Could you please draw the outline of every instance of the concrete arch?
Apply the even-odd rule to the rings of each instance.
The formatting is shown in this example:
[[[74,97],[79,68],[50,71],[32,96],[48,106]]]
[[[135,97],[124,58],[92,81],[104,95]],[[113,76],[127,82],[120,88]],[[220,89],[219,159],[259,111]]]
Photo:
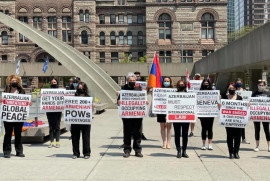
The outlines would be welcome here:
[[[110,108],[115,108],[116,98],[115,92],[121,89],[120,88],[107,73],[92,61],[85,56],[77,50],[61,41],[51,36],[28,25],[2,13],[0,13],[0,21],[20,33],[27,37],[31,37],[31,41],[32,41],[51,55],[76,76],[80,76],[82,81],[86,82],[91,91],[100,101],[108,103]]]

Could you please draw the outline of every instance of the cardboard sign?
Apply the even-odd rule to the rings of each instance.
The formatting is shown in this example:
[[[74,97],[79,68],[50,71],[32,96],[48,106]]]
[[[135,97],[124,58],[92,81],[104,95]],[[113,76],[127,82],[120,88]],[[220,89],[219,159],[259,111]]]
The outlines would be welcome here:
[[[187,91],[190,92],[196,92],[200,90],[202,82],[202,80],[190,80],[190,88],[187,88]]]
[[[119,116],[122,118],[142,118],[146,116],[147,114],[147,107],[146,103],[147,99],[147,93],[144,89],[144,91],[137,91],[121,90],[120,93],[120,99],[122,103],[121,104],[119,108]]]
[[[242,97],[243,101],[249,101],[250,96],[251,98],[252,92],[253,91],[236,91],[236,94]]]
[[[76,90],[65,90],[64,96],[75,96]]]
[[[41,112],[62,112],[62,111],[64,108],[64,95],[66,90],[64,89],[41,89],[41,95],[40,108]]]
[[[177,93],[172,92],[168,92],[170,93],[167,93],[167,108],[166,112],[167,116],[167,122],[196,122],[197,99],[195,93],[183,93],[175,92]]]
[[[2,99],[3,101],[1,105],[1,120],[9,122],[26,122],[29,116],[29,105],[31,101],[31,95],[18,94],[6,93],[2,93]]]
[[[249,113],[248,101],[241,101],[233,100],[221,99],[221,105],[222,105],[220,109],[220,125],[227,127],[241,128],[245,128],[246,127],[248,123]]]
[[[88,125],[91,124],[92,120],[92,102],[93,98],[91,97],[86,97],[70,96],[66,96],[64,100],[64,122],[67,124],[84,124]]]
[[[175,92],[178,90],[175,88],[153,88],[152,105],[152,113],[157,114],[166,114],[167,96],[167,92]]]
[[[147,88],[147,82],[145,81],[136,81],[136,87],[140,87],[143,89],[141,90],[146,90]]]
[[[261,122],[270,122],[270,97],[250,97],[250,121]]]
[[[197,116],[200,117],[219,117],[219,112],[218,105],[220,98],[220,92],[219,90],[213,91],[215,90],[202,90],[197,92]]]

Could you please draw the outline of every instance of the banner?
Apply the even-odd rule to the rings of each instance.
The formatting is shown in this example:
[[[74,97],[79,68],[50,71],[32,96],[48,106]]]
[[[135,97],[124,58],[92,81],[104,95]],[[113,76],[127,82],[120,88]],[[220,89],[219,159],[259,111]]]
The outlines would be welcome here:
[[[1,120],[9,122],[26,122],[29,116],[29,105],[31,101],[31,95],[18,94],[6,93],[2,93],[2,99],[3,101],[1,105]]]
[[[136,87],[140,87],[143,89],[141,90],[146,90],[147,88],[147,82],[145,81],[136,81]]]
[[[248,101],[241,101],[233,100],[221,99],[220,118],[220,125],[227,127],[241,128],[245,128],[246,127],[248,123],[249,113]]]
[[[197,99],[195,93],[178,93],[171,92],[167,93],[167,107],[166,111],[167,117],[167,122],[196,122]]]
[[[188,81],[190,82],[190,88],[187,88],[187,91],[190,92],[195,92],[200,90],[201,86],[202,80],[192,80]]]
[[[261,122],[270,122],[270,97],[250,97],[250,121]]]
[[[177,89],[175,88],[153,88],[152,105],[152,113],[157,114],[166,114],[167,95],[167,92],[177,92]]]
[[[249,101],[250,96],[251,98],[252,92],[253,91],[236,91],[236,94],[242,97],[243,101]]]
[[[91,97],[86,97],[70,96],[66,96],[64,100],[64,122],[67,124],[87,124],[87,125],[91,124],[92,120],[92,102],[93,98]]]
[[[65,90],[64,96],[75,96],[76,90]]]
[[[42,112],[62,112],[62,111],[64,108],[64,95],[66,90],[64,89],[41,89],[40,110]]]
[[[218,90],[202,90],[197,92],[197,116],[200,117],[219,117],[219,110],[218,105],[220,98],[220,91]]]
[[[119,115],[122,118],[141,118],[146,117],[147,113],[147,107],[146,103],[147,99],[147,93],[144,89],[144,91],[137,91],[121,90],[120,93],[120,99],[122,102],[120,106]]]

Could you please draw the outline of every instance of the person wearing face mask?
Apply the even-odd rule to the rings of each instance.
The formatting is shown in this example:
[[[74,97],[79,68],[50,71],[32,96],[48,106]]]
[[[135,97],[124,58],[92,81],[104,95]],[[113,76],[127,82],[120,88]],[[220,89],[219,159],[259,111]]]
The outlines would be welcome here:
[[[239,91],[246,91],[246,90],[242,88],[243,83],[241,82],[243,82],[241,78],[237,78],[234,83],[235,83],[236,87],[236,90]],[[241,134],[242,139],[242,143],[246,144],[250,144],[250,142],[246,139],[245,132],[245,128],[242,128],[242,136]]]
[[[76,90],[78,85],[80,81],[80,78],[78,77],[74,77],[72,84],[70,84],[69,90]]]
[[[252,96],[253,97],[269,97],[269,93],[270,92],[266,91],[266,84],[264,80],[259,80],[258,83],[258,90],[253,93]],[[256,122],[254,121],[255,136],[256,144],[256,148],[253,150],[257,152],[261,150],[259,149],[260,133],[260,126],[261,122]],[[269,126],[269,122],[262,122],[262,123],[264,130],[267,142],[268,148],[269,153],[270,151],[270,139]]]
[[[240,146],[241,140],[241,136],[242,128],[240,128],[226,127],[227,139],[227,144],[229,152],[229,158],[231,159],[235,158],[238,159],[240,158],[239,153]],[[235,82],[232,82],[228,84],[227,89],[227,93],[222,94],[222,99],[238,100],[242,100],[242,97],[236,94],[236,87],[234,83]],[[219,107],[221,106],[219,103]]]
[[[131,143],[131,139],[133,136],[133,148],[135,152],[135,156],[138,157],[143,157],[142,152],[141,154],[142,149],[141,145],[142,133],[142,123],[143,119],[141,118],[122,118],[123,123],[124,137],[124,153],[123,157],[126,158],[128,158],[129,157],[132,150]],[[136,87],[136,75],[133,73],[131,72],[130,71],[126,77],[127,81],[127,84],[122,87],[122,90],[133,90],[140,91],[142,90],[141,87]],[[118,105],[121,105],[120,95],[119,94],[117,101],[118,99]]]
[[[186,152],[188,141],[188,132],[190,123],[173,123],[174,130],[175,134],[175,143],[177,151],[177,153],[176,157],[179,158],[183,157],[185,158],[189,158],[189,157]],[[187,92],[186,87],[186,82],[183,80],[179,80],[177,83],[177,92]],[[181,134],[182,136],[182,148],[181,150],[180,140]],[[182,150],[182,155],[181,153]],[[182,131],[182,135],[181,133]]]
[[[203,144],[201,149],[204,150],[206,150],[206,135],[208,135],[208,150],[213,150],[212,144],[213,134],[213,127],[214,117],[202,117],[198,119],[200,119],[202,128],[201,133],[202,140]],[[211,81],[207,79],[204,79],[202,82],[200,90],[213,90],[212,87]]]
[[[170,145],[172,130],[172,123],[166,123],[166,114],[157,114],[157,122],[160,123],[160,127],[161,135],[163,143],[162,149],[169,149],[171,148]],[[163,77],[162,88],[173,88],[173,84],[171,78],[169,77]],[[167,134],[166,132],[167,130]],[[167,139],[167,143],[166,141]]]
[[[49,148],[51,148],[55,146],[56,148],[60,148],[60,124],[61,120],[62,112],[48,112],[46,113],[49,125],[49,133],[50,143],[48,147]],[[57,89],[58,87],[58,82],[54,77],[51,81],[51,88],[53,89]],[[56,142],[56,144],[54,144],[54,143],[54,138]]]

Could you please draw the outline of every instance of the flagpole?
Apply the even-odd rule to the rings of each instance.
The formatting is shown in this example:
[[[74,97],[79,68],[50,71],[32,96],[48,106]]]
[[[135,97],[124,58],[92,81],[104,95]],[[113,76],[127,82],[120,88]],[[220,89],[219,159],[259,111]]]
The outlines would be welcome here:
[[[180,29],[181,43],[181,63],[183,63],[183,38],[182,29]]]

